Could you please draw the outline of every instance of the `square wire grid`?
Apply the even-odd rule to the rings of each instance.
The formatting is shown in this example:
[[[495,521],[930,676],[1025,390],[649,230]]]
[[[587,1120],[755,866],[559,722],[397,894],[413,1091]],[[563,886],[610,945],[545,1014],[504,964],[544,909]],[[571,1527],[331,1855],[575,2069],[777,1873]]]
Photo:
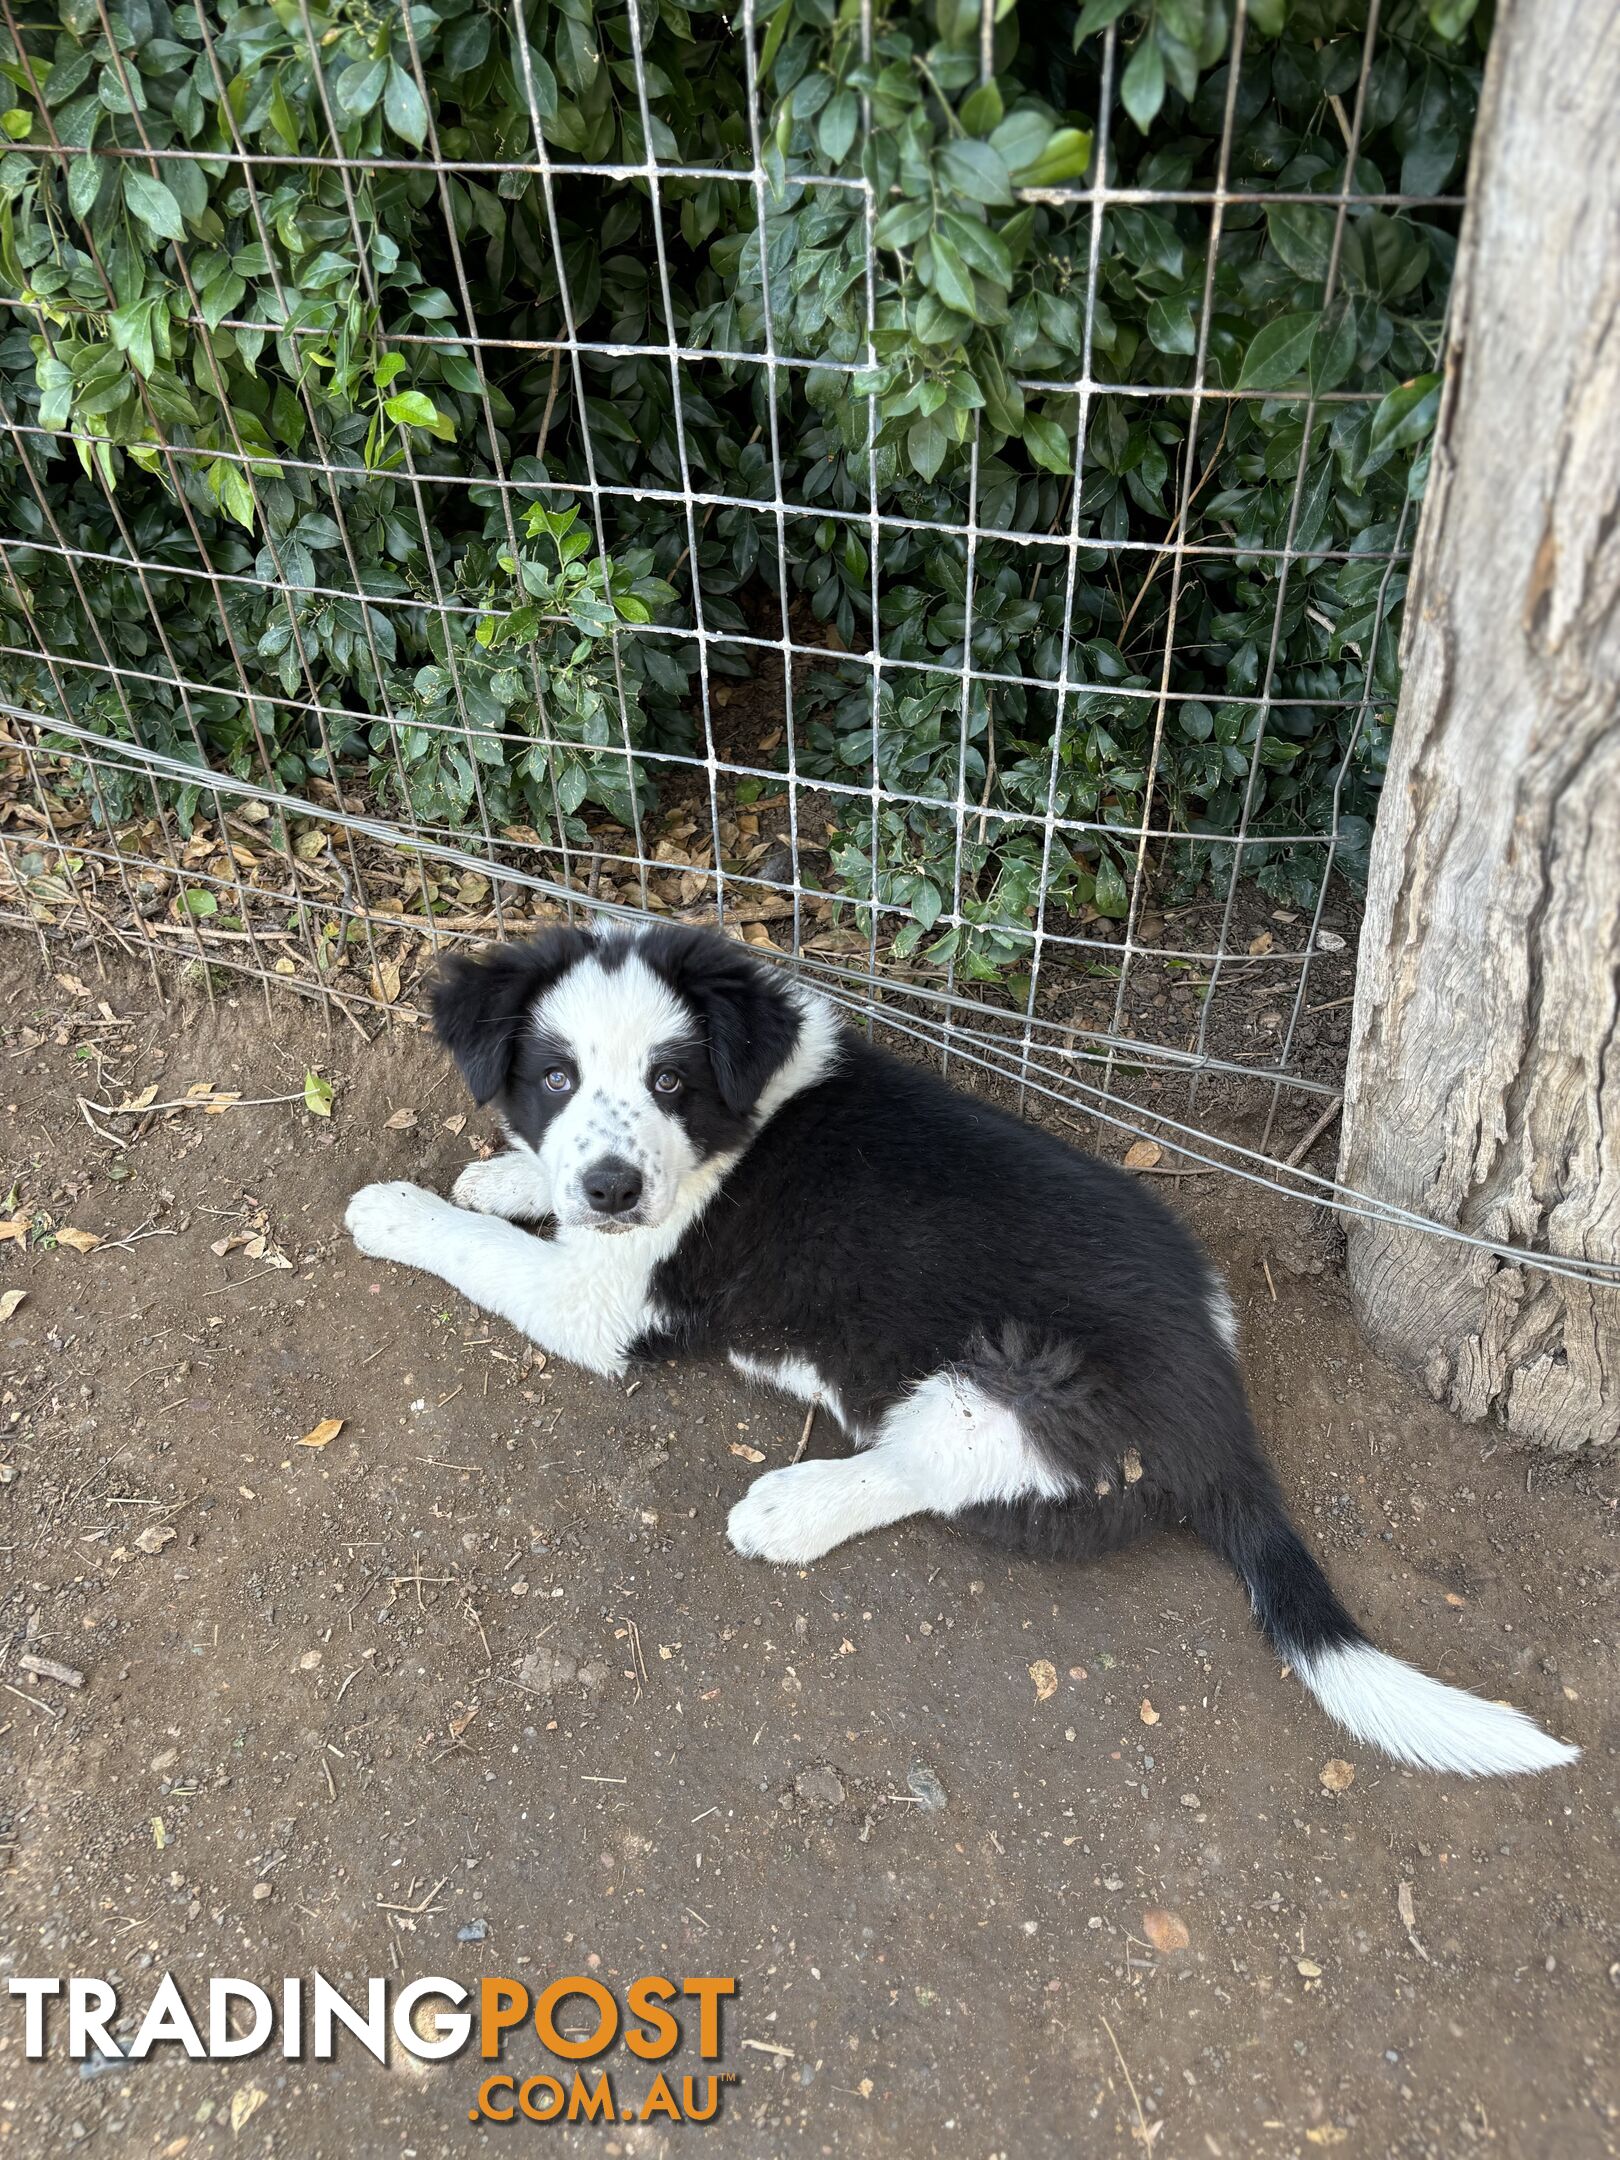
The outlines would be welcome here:
[[[768,201],[754,0],[743,0],[751,160],[737,171],[658,160],[636,0],[627,0],[644,163],[556,163],[542,131],[522,9],[511,16],[531,126],[531,157],[506,165],[446,161],[408,9],[401,10],[409,66],[430,118],[420,159],[276,158],[250,150],[230,119],[252,219],[277,276],[263,200],[279,165],[335,169],[369,302],[378,305],[353,182],[356,170],[400,168],[432,174],[460,320],[438,332],[389,333],[391,343],[529,352],[552,368],[541,446],[564,371],[578,418],[582,469],[568,480],[512,480],[486,387],[480,404],[494,479],[422,472],[404,430],[403,480],[421,533],[433,531],[434,491],[476,486],[494,493],[514,553],[519,509],[550,493],[583,500],[603,560],[616,498],[661,504],[683,535],[691,621],[683,627],[622,624],[611,635],[624,763],[698,781],[708,857],[675,866],[703,890],[681,913],[782,952],[867,1017],[971,1072],[986,1072],[1109,1120],[1129,1101],[1168,1131],[1191,1131],[1158,1113],[1171,1083],[1219,1082],[1222,1107],[1264,1110],[1261,1159],[1284,1091],[1313,1117],[1336,1087],[1294,1056],[1314,971],[1326,962],[1345,988],[1354,955],[1321,935],[1340,835],[1339,796],[1374,699],[1371,673],[1391,579],[1411,549],[1407,507],[1384,564],[1365,669],[1323,831],[1315,904],[1296,949],[1258,952],[1239,932],[1241,878],[1227,877],[1214,936],[1144,942],[1152,847],[1188,836],[1155,817],[1155,786],[1172,709],[1202,692],[1178,685],[1178,623],[1189,563],[1202,556],[1270,555],[1277,567],[1270,640],[1258,696],[1225,700],[1259,712],[1237,831],[1203,836],[1241,870],[1271,714],[1291,573],[1335,551],[1295,545],[1315,424],[1327,406],[1379,394],[1352,390],[1300,396],[1303,427],[1284,545],[1266,551],[1194,534],[1199,454],[1230,402],[1275,393],[1221,387],[1206,370],[1223,222],[1230,206],[1302,202],[1334,213],[1322,306],[1332,304],[1351,207],[1457,208],[1459,197],[1368,196],[1354,187],[1380,4],[1370,6],[1339,185],[1333,195],[1229,189],[1246,21],[1238,0],[1215,187],[1164,191],[1112,184],[1108,124],[1115,100],[1116,33],[1105,32],[1095,159],[1087,184],[1016,192],[1086,213],[1083,366],[1074,382],[1028,381],[1025,391],[1073,396],[1073,478],[1065,530],[1038,534],[981,523],[979,423],[974,422],[961,523],[926,526],[879,507],[876,397],[867,398],[866,506],[849,513],[793,499],[783,477],[782,379],[795,370],[862,367],[779,350],[768,276],[761,279],[762,346],[749,352],[683,345],[666,244],[666,182],[703,177],[742,191],[765,260]],[[60,702],[55,716],[0,702],[31,798],[31,841],[7,825],[11,918],[145,955],[161,995],[160,959],[189,956],[208,995],[221,968],[318,996],[330,1011],[409,1009],[410,946],[523,933],[545,919],[653,908],[671,865],[652,851],[637,801],[623,839],[581,849],[565,827],[516,840],[488,815],[454,641],[445,639],[459,733],[475,776],[474,830],[425,823],[411,810],[387,820],[332,752],[332,730],[382,726],[398,767],[404,716],[328,704],[294,599],[322,594],[356,604],[380,683],[374,611],[422,607],[444,621],[481,612],[446,594],[432,545],[423,546],[431,592],[400,601],[366,592],[343,507],[347,466],[323,435],[316,401],[300,386],[311,454],[276,458],[317,478],[341,539],[349,586],[298,583],[260,516],[302,681],[297,697],[269,691],[231,623],[230,588],[263,582],[217,566],[180,488],[196,565],[147,562],[99,458],[89,460],[121,542],[113,555],[72,546],[35,467],[27,466],[48,538],[0,538],[0,570],[35,642],[0,654],[44,664]],[[797,633],[786,568],[790,523],[833,515],[864,539],[876,643],[886,541],[917,530],[961,542],[966,574],[961,665],[847,650],[838,661],[867,675],[874,752],[865,782],[809,777],[800,769],[802,672],[829,655]],[[885,944],[909,912],[878,900],[877,819],[895,803],[940,813],[952,833],[952,892],[935,928],[961,927],[969,833],[1032,827],[1040,842],[1038,897],[1021,995],[1004,1004],[964,993],[954,957],[944,971],[896,966]],[[1192,382],[1182,388],[1098,379],[1092,353],[1104,224],[1111,208],[1196,204],[1208,230]],[[1058,814],[1058,769],[1077,700],[1104,689],[1151,707],[1152,738],[1121,937],[1053,918],[1046,901],[1055,846],[1118,827]],[[446,183],[457,173],[489,183],[505,172],[537,182],[557,278],[562,335],[525,341],[483,335]],[[658,341],[626,345],[581,337],[564,252],[557,191],[579,180],[645,188],[651,206]],[[1094,404],[1103,396],[1173,403],[1187,412],[1169,526],[1163,541],[1087,536],[1081,506]],[[1170,578],[1157,686],[1127,692],[1072,676],[1076,582],[1082,551],[1101,547]],[[1064,601],[1057,682],[973,664],[978,551],[986,539],[1063,560]],[[61,556],[91,625],[98,572],[133,566],[147,601],[155,657],[149,670],[51,652],[12,556],[18,547]],[[763,371],[771,495],[745,498],[695,486],[683,405],[692,372],[721,360]],[[680,485],[628,485],[603,478],[586,403],[589,367],[650,357],[669,371]],[[1057,694],[1043,815],[991,805],[967,787],[970,699],[1001,687]],[[952,678],[960,697],[954,800],[885,788],[876,758],[879,691],[886,675]],[[777,637],[708,620],[701,574],[701,535],[722,511],[760,518],[774,536]],[[867,809],[873,822],[872,893],[858,950],[827,931],[827,892],[804,872],[802,823],[807,802]],[[697,748],[685,753],[634,744],[620,646],[627,637],[674,639],[697,652]],[[250,719],[256,770],[206,773],[141,745],[140,701],[154,683],[172,690],[201,757],[199,702],[229,691]],[[725,647],[780,675],[784,770],[728,747],[710,657]],[[195,577],[218,615],[220,679],[195,681],[178,664],[150,578]],[[769,784],[786,796],[785,874],[726,865],[725,835],[741,781]],[[276,708],[305,714],[331,779],[298,795],[279,786],[260,724]],[[1261,1051],[1221,1054],[1216,1019],[1234,975],[1273,985],[1274,1040]],[[1206,971],[1195,1021],[1146,1023],[1130,997],[1144,961]],[[865,364],[876,362],[878,201],[865,179],[805,174],[795,184],[856,194],[865,230]],[[115,742],[71,723],[66,671],[90,668],[112,688],[131,741]],[[1050,982],[1089,959],[1116,984],[1103,1012],[1054,1018]],[[199,454],[235,465],[256,504],[256,454],[234,432],[229,450],[198,452],[156,428],[165,475]],[[434,908],[429,876],[487,879],[487,907]],[[135,776],[150,813],[114,824],[107,814],[105,775]],[[195,786],[214,833],[201,848],[173,814],[173,784]],[[183,242],[174,248],[194,333],[224,382]],[[88,861],[115,881],[123,905],[109,910],[68,873]],[[285,816],[313,820],[331,841],[318,860],[289,843]],[[87,830],[65,824],[63,777],[76,778],[93,816]],[[147,170],[204,153],[154,146],[131,99]],[[155,919],[140,882],[156,869],[180,901]],[[224,113],[233,114],[205,9],[197,10]],[[215,928],[187,897],[205,891],[242,926]],[[991,76],[995,0],[984,0],[980,79]],[[17,457],[35,428],[0,408]],[[530,660],[544,752],[567,747],[545,731],[545,698]],[[871,0],[859,20],[864,56],[873,49]],[[53,160],[68,162],[41,97]],[[299,0],[304,37],[317,44],[306,0]]]

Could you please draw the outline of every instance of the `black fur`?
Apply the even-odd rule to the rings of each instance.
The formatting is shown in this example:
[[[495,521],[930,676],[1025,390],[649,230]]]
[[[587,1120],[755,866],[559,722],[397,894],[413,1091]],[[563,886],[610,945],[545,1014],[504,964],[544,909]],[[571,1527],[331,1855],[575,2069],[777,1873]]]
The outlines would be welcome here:
[[[559,928],[524,944],[491,948],[477,958],[455,953],[443,962],[431,996],[436,1036],[451,1053],[476,1102],[485,1105],[508,1090],[525,1020],[534,1001],[595,945],[588,932]]]
[[[665,1319],[634,1346],[634,1355],[805,1359],[830,1383],[852,1428],[865,1431],[926,1377],[949,1367],[1014,1409],[1035,1447],[1075,1483],[1076,1497],[971,1507],[955,1519],[999,1543],[1054,1557],[1085,1558],[1185,1521],[1246,1581],[1259,1622],[1282,1654],[1362,1639],[1291,1524],[1247,1407],[1235,1356],[1212,1315],[1220,1280],[1189,1232],[1140,1182],[847,1033],[833,1068],[778,1108],[651,1282],[651,1304]],[[702,1042],[668,1053],[686,1083],[677,1107],[702,1155],[743,1146],[760,1093],[797,1045],[801,1015],[781,984],[743,950],[700,933],[655,927],[634,948],[701,1020]],[[482,1101],[498,1093],[510,1122],[535,1145],[546,1115],[542,1070],[556,1054],[526,1031],[514,1058],[512,1041],[526,1007],[593,945],[582,933],[561,932],[477,964],[455,963],[435,1003],[435,1023]]]
[[[1248,1411],[1235,1358],[1210,1318],[1216,1275],[1184,1225],[1131,1177],[849,1035],[836,1070],[778,1111],[695,1228],[655,1277],[655,1296],[676,1324],[638,1346],[647,1354],[802,1356],[830,1380],[856,1427],[868,1426],[926,1375],[949,1365],[1013,1408],[1041,1450],[1078,1480],[1080,1497],[968,1510],[958,1522],[1026,1550],[1075,1559],[1114,1549],[1147,1531],[1185,1519],[1246,1579],[1260,1620],[1281,1649],[1355,1638],[1355,1630],[1292,1529]]]
[[[790,1055],[801,1029],[798,1014],[760,967],[736,946],[698,931],[662,927],[639,938],[638,954],[684,1001],[702,1021],[709,1062],[721,1102],[734,1120],[745,1120],[771,1077]]]

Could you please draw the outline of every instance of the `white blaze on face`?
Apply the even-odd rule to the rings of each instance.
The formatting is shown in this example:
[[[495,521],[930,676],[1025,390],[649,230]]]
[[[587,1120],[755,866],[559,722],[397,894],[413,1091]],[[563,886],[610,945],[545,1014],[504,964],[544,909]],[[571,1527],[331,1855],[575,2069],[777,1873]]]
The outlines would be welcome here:
[[[531,1024],[538,1035],[567,1049],[577,1076],[574,1091],[543,1130],[539,1153],[552,1177],[557,1216],[564,1223],[607,1227],[656,1226],[667,1219],[698,1161],[682,1122],[651,1093],[658,1053],[698,1035],[693,1015],[665,983],[632,952],[612,967],[592,958],[578,962],[534,1008]],[[644,1184],[640,1203],[626,1221],[613,1226],[593,1210],[583,1188],[584,1175],[606,1158],[615,1158],[639,1170]]]

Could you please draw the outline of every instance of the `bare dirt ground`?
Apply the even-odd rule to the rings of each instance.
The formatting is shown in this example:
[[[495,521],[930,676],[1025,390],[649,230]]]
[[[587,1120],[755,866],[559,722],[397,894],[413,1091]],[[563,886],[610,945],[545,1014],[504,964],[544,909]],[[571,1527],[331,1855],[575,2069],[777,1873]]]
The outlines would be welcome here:
[[[725,1512],[757,1469],[792,1456],[801,1413],[716,1371],[656,1371],[622,1387],[562,1370],[425,1278],[360,1259],[339,1230],[347,1194],[379,1175],[446,1184],[482,1130],[429,1042],[397,1034],[374,1045],[233,989],[211,1014],[162,1014],[139,976],[62,981],[15,941],[0,973],[0,1085],[10,1217],[33,1228],[0,1244],[0,1409],[0,1953],[6,1972],[106,1974],[124,1991],[126,2032],[166,1968],[200,2001],[210,1974],[448,1975],[736,1975],[718,2121],[552,2127],[561,2149],[605,2154],[1062,2156],[1578,2155],[1620,2151],[1620,1807],[1616,1806],[1617,1469],[1533,1461],[1449,1420],[1365,1352],[1328,1247],[1287,1207],[1212,1178],[1172,1187],[1231,1274],[1257,1408],[1297,1507],[1352,1605],[1387,1646],[1525,1707],[1588,1751],[1574,1771],[1483,1787],[1396,1772],[1334,1730],[1253,1636],[1239,1589],[1193,1547],[1170,1539],[1085,1573],[1007,1560],[926,1523],[863,1541],[802,1574],[741,1562],[723,1541]],[[23,2061],[17,2007],[0,2001],[0,2154],[420,2155],[508,2149],[537,2131],[471,2124],[477,2060],[189,2063],[167,2047],[139,2065]],[[202,1082],[245,1098],[227,1111],[87,1117],[77,1102],[173,1101]],[[651,2074],[617,2048],[604,2060],[627,2102]],[[307,1068],[337,1084],[327,1121],[301,1100]],[[551,2068],[532,2033],[508,2050],[520,2072]],[[80,1690],[30,1672],[25,1657],[81,1671]],[[50,1227],[100,1236],[80,1253]]]

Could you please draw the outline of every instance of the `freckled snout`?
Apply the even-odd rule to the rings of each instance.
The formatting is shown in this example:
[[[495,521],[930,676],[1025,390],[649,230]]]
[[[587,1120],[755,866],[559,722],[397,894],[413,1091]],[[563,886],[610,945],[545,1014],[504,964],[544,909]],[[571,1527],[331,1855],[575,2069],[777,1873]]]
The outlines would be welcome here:
[[[581,1178],[581,1190],[592,1211],[598,1216],[611,1220],[621,1220],[629,1216],[641,1201],[644,1184],[642,1171],[619,1156],[607,1155],[586,1169]]]

